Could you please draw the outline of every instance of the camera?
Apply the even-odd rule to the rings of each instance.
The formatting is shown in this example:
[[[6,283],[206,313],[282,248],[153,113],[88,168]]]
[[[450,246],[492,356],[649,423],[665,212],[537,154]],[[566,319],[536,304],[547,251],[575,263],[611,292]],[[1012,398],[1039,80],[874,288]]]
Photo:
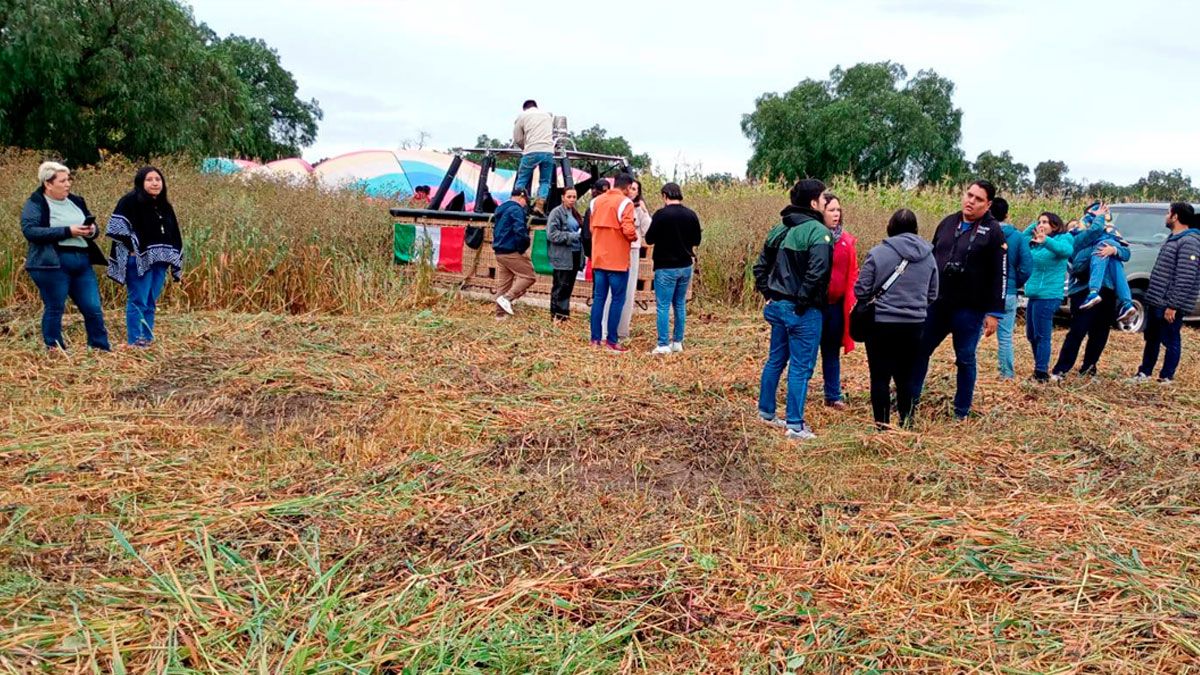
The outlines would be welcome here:
[[[963,276],[965,272],[965,268],[962,262],[956,261],[950,261],[945,266],[942,275],[943,279],[949,280]]]

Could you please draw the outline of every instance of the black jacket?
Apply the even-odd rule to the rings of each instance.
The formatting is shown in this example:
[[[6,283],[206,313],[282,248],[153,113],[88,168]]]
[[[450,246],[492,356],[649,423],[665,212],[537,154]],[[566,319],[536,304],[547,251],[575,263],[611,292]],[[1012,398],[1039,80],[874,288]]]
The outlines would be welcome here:
[[[691,266],[694,261],[693,249],[701,243],[702,232],[700,222],[695,212],[680,204],[669,204],[655,212],[645,236],[646,243],[652,246],[653,269],[679,269]]]
[[[23,207],[20,220],[23,235],[29,243],[25,265],[26,270],[60,269],[57,243],[72,237],[69,227],[50,227],[50,208],[44,193],[44,187],[39,187],[31,195]],[[86,237],[88,257],[92,265],[105,265],[107,260],[94,241],[99,232],[99,227],[91,237]],[[87,217],[92,215],[83,198],[70,193],[68,197]]]
[[[953,307],[977,310],[993,314],[1003,314],[1005,310],[1007,275],[1007,242],[1000,223],[988,213],[970,229],[960,231],[963,218],[961,211],[945,218],[938,226],[932,241],[939,274],[939,300],[947,302]],[[947,270],[952,262],[957,269]]]
[[[1147,303],[1156,307],[1173,309],[1185,315],[1190,315],[1194,310],[1200,290],[1200,230],[1189,229],[1179,233],[1170,235],[1160,249],[1153,268],[1145,298]]]
[[[768,300],[787,300],[795,303],[798,311],[813,307],[822,307],[827,303],[828,289],[832,267],[832,247],[831,234],[824,224],[819,213],[810,209],[789,206],[781,212],[782,221],[770,230],[766,238],[763,249],[753,268],[756,287]]]

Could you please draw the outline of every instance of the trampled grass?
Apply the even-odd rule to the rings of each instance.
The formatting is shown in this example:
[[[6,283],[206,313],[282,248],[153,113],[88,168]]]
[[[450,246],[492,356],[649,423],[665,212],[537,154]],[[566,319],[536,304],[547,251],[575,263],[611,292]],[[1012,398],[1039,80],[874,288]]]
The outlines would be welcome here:
[[[11,672],[948,672],[1189,672],[1200,659],[1199,370],[1188,360],[1174,388],[1123,385],[1141,344],[1135,335],[1114,335],[1099,378],[1045,388],[995,379],[993,342],[984,343],[977,421],[953,425],[946,409],[953,380],[948,348],[938,353],[920,426],[910,432],[872,433],[862,350],[844,359],[850,411],[824,409],[815,390],[809,416],[821,440],[797,446],[755,421],[754,404],[767,330],[753,313],[695,310],[685,353],[660,360],[650,358],[650,317],[634,319],[634,352],[618,359],[587,348],[582,321],[556,328],[529,307],[499,324],[482,304],[435,297],[422,309],[337,316],[164,311],[157,344],[150,350],[51,358],[37,349],[35,313],[8,310],[0,325],[0,667]],[[82,326],[73,318],[67,334],[78,341]],[[1187,354],[1200,347],[1189,329]],[[1031,369],[1023,348],[1017,366]]]

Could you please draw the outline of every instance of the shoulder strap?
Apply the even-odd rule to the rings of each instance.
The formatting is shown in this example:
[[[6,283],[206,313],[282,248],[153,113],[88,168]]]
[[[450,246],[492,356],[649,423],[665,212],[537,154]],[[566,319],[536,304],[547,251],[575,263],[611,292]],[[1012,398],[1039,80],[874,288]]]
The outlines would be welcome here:
[[[906,269],[909,261],[906,259],[901,259],[901,261],[891,275],[877,291],[873,295],[870,300],[871,303],[874,303],[890,289],[902,275]]]

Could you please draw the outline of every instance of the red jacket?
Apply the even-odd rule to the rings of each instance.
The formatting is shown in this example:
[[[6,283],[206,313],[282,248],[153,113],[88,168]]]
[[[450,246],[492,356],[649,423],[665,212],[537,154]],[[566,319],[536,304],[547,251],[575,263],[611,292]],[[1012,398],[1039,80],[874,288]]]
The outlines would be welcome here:
[[[832,266],[828,296],[829,304],[843,303],[844,325],[842,341],[845,354],[853,351],[855,344],[849,333],[849,316],[854,303],[853,289],[858,277],[858,262],[856,249],[857,239],[846,230],[833,247]]]

